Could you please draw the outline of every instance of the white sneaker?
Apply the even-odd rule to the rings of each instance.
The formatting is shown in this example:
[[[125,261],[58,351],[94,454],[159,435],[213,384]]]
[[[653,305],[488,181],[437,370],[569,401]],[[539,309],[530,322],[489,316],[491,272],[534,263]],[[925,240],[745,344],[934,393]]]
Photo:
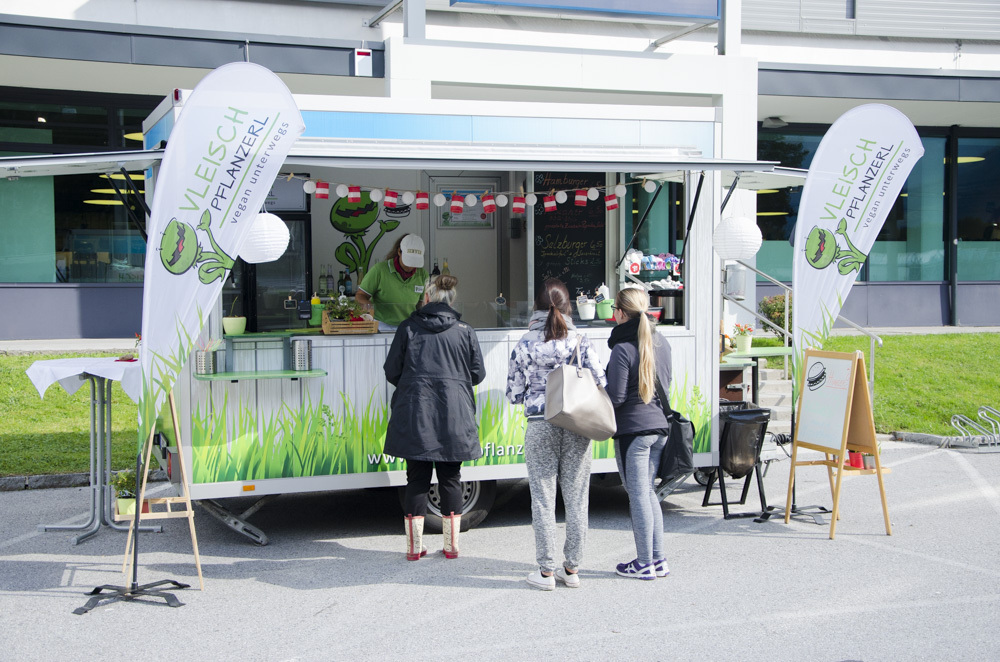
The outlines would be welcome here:
[[[580,578],[578,573],[569,573],[564,567],[560,567],[555,571],[554,576],[556,580],[562,583],[569,588],[578,588],[580,585]]]
[[[669,570],[665,559],[659,559],[654,561],[653,566],[654,564],[655,574],[658,577],[665,577],[669,574]]]
[[[549,591],[554,590],[555,586],[555,580],[554,576],[547,576],[542,575],[540,570],[537,569],[527,576],[526,580],[529,585],[537,589]]]

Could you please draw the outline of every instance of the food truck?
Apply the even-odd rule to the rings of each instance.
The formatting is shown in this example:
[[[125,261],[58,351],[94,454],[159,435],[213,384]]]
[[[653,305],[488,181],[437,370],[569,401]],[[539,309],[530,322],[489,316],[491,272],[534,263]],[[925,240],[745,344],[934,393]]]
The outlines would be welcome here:
[[[571,117],[559,105],[298,95],[296,101],[307,126],[284,163],[264,207],[289,225],[290,248],[277,261],[255,265],[236,263],[198,343],[205,347],[223,341],[212,362],[194,352],[174,386],[180,427],[177,447],[161,436],[160,460],[170,470],[182,452],[188,469],[190,495],[232,527],[261,544],[267,536],[221,502],[226,498],[404,485],[405,461],[382,452],[392,390],[382,370],[393,332],[341,328],[325,334],[311,308],[316,296],[322,304],[352,290],[405,232],[420,235],[426,247],[425,269],[446,269],[459,278],[457,309],[476,330],[488,372],[475,390],[483,458],[463,466],[463,521],[472,527],[485,517],[495,497],[497,479],[524,478],[524,414],[505,398],[508,358],[527,326],[537,285],[552,275],[566,282],[574,299],[574,321],[607,361],[610,306],[593,305],[596,292],[613,293],[627,284],[647,287],[659,304],[657,330],[672,346],[674,379],[669,395],[673,407],[696,424],[695,465],[716,465],[720,348],[721,266],[711,242],[733,174],[769,171],[775,164],[718,158],[721,129],[716,108],[631,108],[609,120],[605,108],[577,107]],[[189,92],[179,89],[162,102],[143,125],[147,148],[166,142]],[[617,472],[612,439],[593,443],[593,473]],[[243,333],[224,333],[222,319],[240,314],[248,321]],[[653,210],[646,235],[632,236]],[[146,184],[155,196],[157,164]],[[431,525],[438,510],[431,494]]]

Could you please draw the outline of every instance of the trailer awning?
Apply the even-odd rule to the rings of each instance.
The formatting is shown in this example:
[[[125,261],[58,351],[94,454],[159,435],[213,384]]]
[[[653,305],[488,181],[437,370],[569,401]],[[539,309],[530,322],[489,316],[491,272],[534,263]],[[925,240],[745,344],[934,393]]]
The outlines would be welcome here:
[[[736,188],[756,191],[760,190],[790,188],[804,185],[809,170],[783,167],[773,164],[774,168],[767,170],[741,170],[737,168],[728,169],[723,173],[722,184],[724,188],[730,188],[736,178],[735,173],[741,173]],[[675,170],[644,175],[640,177],[656,181],[665,182],[684,183],[685,170]]]
[[[303,147],[297,145],[285,161],[285,171],[321,167],[338,168],[477,170],[539,170],[648,173],[647,178],[663,181],[683,181],[684,173],[694,171],[722,171],[728,173],[741,173],[741,188],[772,188],[772,180],[765,178],[773,172],[780,175],[775,181],[794,181],[794,176],[780,171],[793,171],[765,161],[703,158],[691,155],[682,149],[651,149],[592,146],[488,145],[420,143],[396,144],[380,143],[377,150],[370,144],[320,146],[314,143]],[[163,157],[164,150],[138,150],[130,151],[8,157],[0,157],[0,177],[45,176],[116,172],[123,168],[129,171],[144,170],[158,163]]]
[[[147,169],[161,160],[163,156],[163,150],[126,151],[9,157],[0,157],[0,178],[14,178],[24,176],[46,176],[117,172],[123,167],[128,171],[138,171]]]

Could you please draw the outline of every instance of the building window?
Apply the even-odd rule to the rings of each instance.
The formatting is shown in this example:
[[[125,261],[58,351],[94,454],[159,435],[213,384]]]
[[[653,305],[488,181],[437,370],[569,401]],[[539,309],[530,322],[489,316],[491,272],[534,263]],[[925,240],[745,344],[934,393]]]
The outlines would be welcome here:
[[[0,243],[0,282],[19,283],[141,282],[146,247],[140,231],[130,219],[106,175],[83,174],[46,177],[29,177],[0,181],[0,220],[5,232],[5,241]],[[0,156],[18,156],[141,149],[141,123],[160,100],[156,98],[0,87]],[[143,173],[131,173],[137,189],[144,190]],[[145,219],[142,211],[136,209],[139,219]],[[124,190],[123,180],[116,182]]]
[[[996,185],[1000,178],[1000,138],[960,138],[958,140],[957,187],[956,195],[957,203],[958,246],[957,275],[959,281],[1000,280],[1000,195]]]
[[[926,153],[916,164],[888,215],[858,279],[876,282],[923,281],[941,281],[945,279],[944,199],[945,181],[944,159],[946,139],[942,137],[921,137]],[[792,280],[793,248],[789,240],[793,236],[802,187],[759,192],[757,200],[757,219],[764,241],[757,257],[757,268],[775,278],[787,282]],[[808,169],[825,131],[807,132],[785,131],[760,132],[758,142],[758,156],[761,160],[778,161],[784,166]]]

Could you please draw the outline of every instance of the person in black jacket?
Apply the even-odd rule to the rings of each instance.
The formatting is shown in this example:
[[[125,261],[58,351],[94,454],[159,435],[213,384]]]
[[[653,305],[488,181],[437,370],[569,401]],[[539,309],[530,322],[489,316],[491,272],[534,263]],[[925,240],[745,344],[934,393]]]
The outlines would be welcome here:
[[[670,423],[665,412],[670,402],[661,402],[657,394],[657,380],[661,386],[664,397],[668,397],[671,378],[671,351],[666,339],[656,332],[647,314],[649,299],[644,289],[628,288],[618,292],[613,309],[614,318],[618,325],[612,331],[608,343],[611,348],[611,355],[607,370],[607,392],[615,408],[617,430],[614,436],[616,457],[621,477],[629,496],[630,511],[637,552],[636,560],[617,565],[616,571],[619,576],[650,580],[665,576],[669,573],[663,550],[663,521],[659,501],[654,489],[654,482],[669,432]]]
[[[457,558],[462,506],[460,467],[462,462],[482,457],[473,387],[485,379],[485,367],[477,337],[474,331],[451,306],[456,296],[457,279],[449,275],[440,275],[430,280],[425,289],[423,306],[400,324],[396,332],[384,365],[387,380],[396,387],[391,399],[391,413],[383,452],[407,459],[407,483],[404,499],[407,560],[417,560],[427,553],[422,541],[424,519],[433,469],[437,472],[443,525],[445,557]]]

